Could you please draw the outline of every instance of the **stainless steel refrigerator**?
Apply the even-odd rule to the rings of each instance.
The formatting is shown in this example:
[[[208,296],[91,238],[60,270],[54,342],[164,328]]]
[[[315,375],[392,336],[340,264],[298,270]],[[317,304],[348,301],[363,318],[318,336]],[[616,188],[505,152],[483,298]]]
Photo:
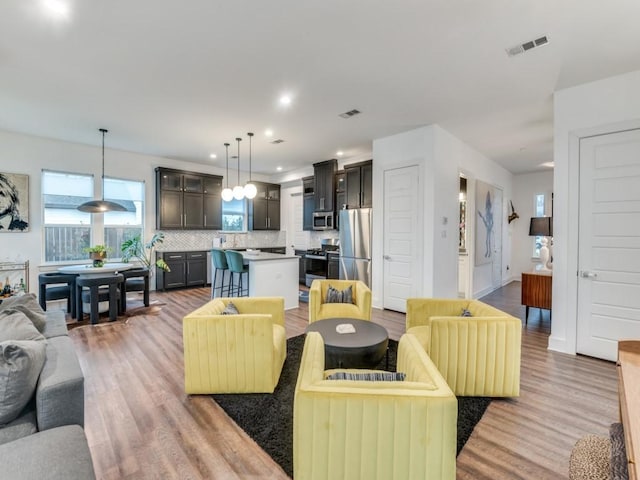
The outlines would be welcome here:
[[[340,279],[356,280],[360,280],[370,287],[371,281],[371,208],[364,209],[347,209],[339,211],[340,219],[340,230],[339,234],[340,244]]]

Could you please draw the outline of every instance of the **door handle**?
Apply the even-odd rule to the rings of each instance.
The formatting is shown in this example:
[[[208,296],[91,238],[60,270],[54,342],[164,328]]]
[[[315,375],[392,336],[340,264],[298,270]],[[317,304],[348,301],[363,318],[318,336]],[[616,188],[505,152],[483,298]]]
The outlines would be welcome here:
[[[391,257],[389,255],[385,255],[382,257],[386,260],[391,260]]]
[[[597,273],[589,271],[580,271],[579,273],[581,277],[586,278],[597,278]]]

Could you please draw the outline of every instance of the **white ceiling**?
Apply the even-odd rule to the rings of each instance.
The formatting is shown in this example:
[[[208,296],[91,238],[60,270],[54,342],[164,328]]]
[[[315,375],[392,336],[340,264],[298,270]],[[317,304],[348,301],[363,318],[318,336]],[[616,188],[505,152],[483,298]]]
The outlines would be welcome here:
[[[539,164],[552,160],[553,91],[640,68],[640,3],[636,0],[536,0],[422,0],[276,1],[156,0],[63,0],[71,6],[68,18],[55,21],[40,8],[44,0],[0,0],[0,129],[95,145],[100,145],[99,127],[108,128],[107,147],[208,164],[224,165],[224,143],[241,135],[243,168],[247,150],[246,131],[254,131],[253,171],[272,175],[277,165],[288,171],[336,156],[336,150],[344,150],[346,160],[366,157],[372,150],[372,140],[435,122],[514,173],[540,170]],[[546,35],[551,43],[515,57],[508,57],[504,49]],[[294,97],[290,108],[279,107],[278,97],[286,91]],[[356,108],[363,114],[344,121],[338,114]],[[270,126],[275,136],[268,140],[262,133]],[[277,137],[286,141],[278,146],[268,143]],[[218,160],[208,159],[211,152],[218,153]]]

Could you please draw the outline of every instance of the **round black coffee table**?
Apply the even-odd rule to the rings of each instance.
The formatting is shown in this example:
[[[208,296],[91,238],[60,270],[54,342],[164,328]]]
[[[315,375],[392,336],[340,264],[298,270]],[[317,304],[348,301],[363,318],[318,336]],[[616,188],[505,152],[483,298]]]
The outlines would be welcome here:
[[[346,318],[334,318],[317,321],[309,324],[305,331],[309,332],[314,331],[320,333],[323,338],[325,349],[325,369],[340,368],[373,368],[381,361],[387,352],[388,342],[388,333],[384,327],[370,321]],[[336,331],[336,327],[341,324],[351,324],[355,329],[355,333],[345,333],[341,334]]]

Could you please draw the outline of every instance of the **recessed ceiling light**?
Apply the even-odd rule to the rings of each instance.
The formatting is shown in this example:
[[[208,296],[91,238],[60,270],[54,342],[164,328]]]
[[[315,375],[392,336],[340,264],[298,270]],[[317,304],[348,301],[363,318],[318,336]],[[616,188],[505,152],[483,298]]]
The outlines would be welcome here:
[[[292,100],[291,96],[287,94],[285,94],[281,96],[279,100],[279,103],[284,106],[288,106],[291,104]]]
[[[549,161],[551,162],[545,162],[541,164],[540,165],[540,166],[550,168],[554,168],[555,164],[553,161]]]
[[[338,151],[337,150],[336,155],[339,157],[343,156],[343,151]]]
[[[264,133],[265,136],[268,137],[272,137],[273,135],[273,130],[269,129],[266,129]]]
[[[45,10],[52,16],[56,18],[64,18],[68,17],[69,13],[69,5],[65,2],[61,0],[42,0],[42,4]]]
[[[282,171],[282,167],[280,166],[279,166],[275,169],[278,171]]]
[[[218,156],[214,153],[211,153],[210,156],[211,159],[216,159],[217,157]]]

